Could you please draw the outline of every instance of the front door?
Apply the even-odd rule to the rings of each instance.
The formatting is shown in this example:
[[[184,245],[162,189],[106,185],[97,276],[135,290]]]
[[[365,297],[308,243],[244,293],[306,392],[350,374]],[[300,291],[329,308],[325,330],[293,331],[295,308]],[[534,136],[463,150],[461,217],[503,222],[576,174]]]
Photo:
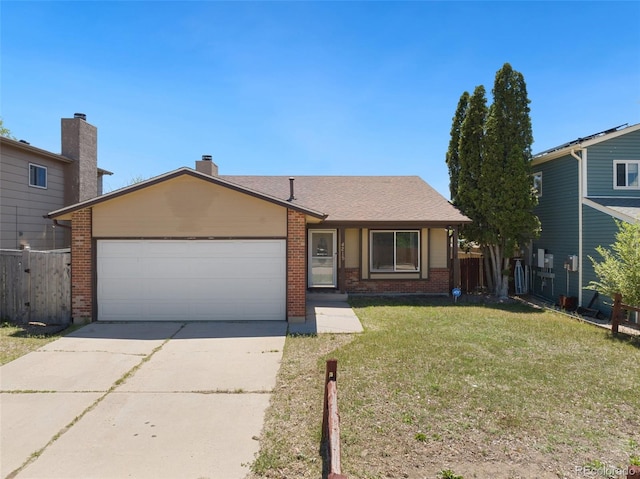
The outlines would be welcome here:
[[[336,230],[309,230],[309,260],[308,283],[309,287],[318,288],[335,288],[337,285],[336,278],[337,262],[336,239]]]

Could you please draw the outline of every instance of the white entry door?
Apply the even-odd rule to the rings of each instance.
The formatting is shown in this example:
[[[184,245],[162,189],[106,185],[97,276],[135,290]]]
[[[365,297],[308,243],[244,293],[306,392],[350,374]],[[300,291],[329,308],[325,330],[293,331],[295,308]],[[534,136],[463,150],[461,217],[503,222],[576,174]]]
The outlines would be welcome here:
[[[309,238],[308,242],[309,248],[309,259],[308,286],[316,288],[320,287],[335,288],[337,285],[336,279],[337,273],[336,230],[309,230]]]
[[[97,240],[97,288],[98,320],[108,321],[131,320],[171,321],[216,320],[286,320],[286,244],[285,240]]]

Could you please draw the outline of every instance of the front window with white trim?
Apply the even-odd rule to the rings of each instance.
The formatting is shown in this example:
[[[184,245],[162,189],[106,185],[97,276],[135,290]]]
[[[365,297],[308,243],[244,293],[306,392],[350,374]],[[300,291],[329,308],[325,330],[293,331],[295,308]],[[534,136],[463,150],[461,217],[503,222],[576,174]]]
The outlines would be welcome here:
[[[29,186],[41,188],[47,188],[47,168],[39,165],[30,163],[29,166]]]
[[[379,230],[370,232],[370,267],[372,272],[412,272],[419,271],[420,267],[420,232],[417,230]]]
[[[640,189],[639,175],[640,165],[640,161],[614,161],[614,189]]]

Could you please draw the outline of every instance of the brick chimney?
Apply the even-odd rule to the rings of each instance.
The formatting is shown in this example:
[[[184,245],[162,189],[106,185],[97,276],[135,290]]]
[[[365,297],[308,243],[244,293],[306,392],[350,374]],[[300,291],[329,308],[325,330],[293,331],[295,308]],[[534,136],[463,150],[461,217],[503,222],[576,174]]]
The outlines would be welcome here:
[[[86,122],[86,115],[82,113],[75,113],[73,118],[61,118],[61,155],[76,161],[68,165],[70,172],[70,184],[66,188],[67,205],[93,198],[98,195],[97,150],[97,128]]]
[[[218,167],[212,160],[212,155],[202,155],[202,160],[195,161],[196,171],[212,176],[218,176]]]

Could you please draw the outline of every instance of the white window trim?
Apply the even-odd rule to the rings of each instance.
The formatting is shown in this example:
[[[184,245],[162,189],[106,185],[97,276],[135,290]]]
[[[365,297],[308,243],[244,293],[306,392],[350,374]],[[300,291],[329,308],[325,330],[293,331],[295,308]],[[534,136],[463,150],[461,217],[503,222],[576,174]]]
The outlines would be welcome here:
[[[614,160],[613,165],[613,188],[616,190],[640,190],[640,178],[638,184],[639,185],[631,186],[626,185],[622,186],[617,185],[617,167],[619,164],[623,164],[627,165],[632,164],[637,164],[640,171],[640,160]],[[627,176],[629,171],[625,168],[625,184],[628,178]]]
[[[421,271],[421,229],[411,230],[369,230],[369,270],[373,273],[386,273],[390,274],[403,273],[417,273]],[[403,232],[417,233],[418,237],[417,248],[417,252],[418,266],[416,270],[397,270],[396,245],[396,233],[405,233]],[[375,269],[373,266],[373,233],[394,233],[394,249],[393,270],[382,269]]]
[[[534,188],[536,191],[536,197],[540,197],[542,196],[543,186],[543,175],[542,171],[539,171],[532,174],[533,178],[533,184]],[[536,182],[536,178],[539,178],[539,188],[537,187]]]
[[[33,163],[29,163],[28,179],[29,185],[30,187],[44,189],[48,189],[48,168],[45,166]],[[45,173],[45,186],[38,185],[34,184],[31,183],[31,166],[44,169]]]

